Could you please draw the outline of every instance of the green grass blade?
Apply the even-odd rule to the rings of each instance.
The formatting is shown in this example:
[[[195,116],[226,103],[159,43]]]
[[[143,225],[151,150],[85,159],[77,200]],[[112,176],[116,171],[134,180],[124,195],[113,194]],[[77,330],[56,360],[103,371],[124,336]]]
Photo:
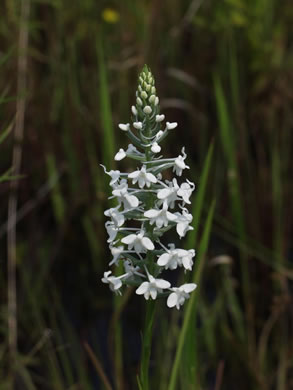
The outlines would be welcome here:
[[[175,390],[182,356],[187,333],[192,315],[194,315],[196,311],[196,302],[198,291],[196,290],[192,295],[186,307],[182,328],[180,332],[178,342],[178,346],[176,351],[175,358],[171,372],[171,376],[168,388],[168,390]],[[211,205],[200,243],[199,248],[197,259],[197,265],[194,272],[193,277],[193,283],[199,284],[200,279],[202,274],[204,263],[204,259],[206,251],[208,246],[212,224],[216,201],[214,200]]]
[[[0,135],[0,144],[5,140],[10,133],[12,129],[13,125],[12,122]]]
[[[219,76],[214,74],[214,82],[216,102],[219,120],[220,134],[224,155],[227,165],[227,171],[228,187],[230,194],[232,214],[239,238],[244,242],[246,241],[245,224],[239,181],[239,175],[236,156],[236,144],[229,117],[228,109],[226,100]],[[249,285],[249,275],[247,259],[240,251],[241,276],[242,280],[243,296],[247,307],[249,303],[250,286]]]
[[[102,35],[100,34],[97,40],[97,51],[99,74],[99,83],[100,81],[99,90],[100,115],[101,124],[103,133],[103,162],[107,167],[109,169],[113,168],[115,148],[113,124],[111,107],[110,100],[109,84],[108,83],[106,67],[105,63],[103,46],[102,41]]]
[[[203,208],[204,200],[206,199],[207,187],[208,178],[210,170],[212,158],[214,150],[214,142],[212,141],[208,150],[208,152],[204,162],[202,173],[199,182],[198,190],[195,197],[192,210],[193,220],[192,226],[194,227],[194,230],[189,232],[188,238],[186,242],[186,247],[191,248],[195,247],[196,239],[197,241],[198,227],[200,221]]]
[[[61,190],[60,186],[59,181],[56,181],[51,193],[52,199],[53,210],[55,215],[55,217],[58,222],[62,222],[64,220],[66,207],[65,208],[65,203]],[[54,178],[58,176],[58,172],[57,169],[54,155],[50,154],[48,154],[46,159],[48,175],[49,176],[49,180],[54,180]]]

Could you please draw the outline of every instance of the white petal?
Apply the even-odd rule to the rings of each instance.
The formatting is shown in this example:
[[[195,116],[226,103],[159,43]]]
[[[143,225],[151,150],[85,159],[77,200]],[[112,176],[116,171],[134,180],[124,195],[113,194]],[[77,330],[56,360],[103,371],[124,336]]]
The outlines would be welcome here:
[[[164,199],[170,195],[172,191],[170,190],[172,189],[166,188],[163,189],[158,191],[157,195],[158,199]]]
[[[114,290],[118,290],[122,285],[122,283],[120,279],[116,278],[112,280],[112,282],[114,286],[113,285]]]
[[[172,285],[169,282],[163,279],[156,279],[156,281],[155,282],[157,287],[163,289],[169,288]]]
[[[151,151],[154,153],[159,153],[161,151],[161,147],[159,146],[157,142],[154,142],[151,148]]]
[[[138,178],[140,174],[140,171],[135,171],[133,172],[129,174],[128,173],[128,178],[133,179]]]
[[[146,173],[146,176],[147,180],[153,183],[157,183],[157,180],[155,176],[151,173]]]
[[[184,160],[183,161],[182,156],[179,156],[175,161],[175,163],[177,166],[178,167],[181,169],[185,169],[186,167]]]
[[[135,106],[133,106],[132,105],[131,110],[133,114],[133,115],[137,115],[137,110]]]
[[[185,230],[186,224],[184,223],[178,223],[176,227],[176,230],[178,234],[180,237],[184,237],[186,232]]]
[[[144,247],[149,250],[154,250],[154,245],[151,240],[147,237],[143,237],[142,240],[141,240]]]
[[[157,292],[156,288],[152,287],[150,289],[150,294],[153,300],[155,300],[157,296]]]
[[[168,130],[170,130],[176,128],[178,124],[176,123],[178,122],[171,122],[173,123],[167,122],[166,121],[166,126]]]
[[[197,285],[194,283],[189,283],[182,285],[180,288],[181,291],[182,289],[185,293],[189,293],[196,289]]]
[[[137,288],[136,293],[136,294],[141,295],[145,294],[145,293],[149,288],[149,282],[144,282]]]
[[[125,151],[121,148],[120,147],[119,152],[117,152],[114,158],[115,161],[119,161],[125,158],[126,156],[126,155]]]
[[[157,263],[160,266],[164,266],[169,262],[170,258],[171,257],[169,253],[165,253],[161,255],[158,260]]]
[[[167,219],[171,221],[175,221],[177,218],[177,216],[173,214],[168,211],[166,213]]]
[[[126,131],[128,131],[130,128],[130,124],[128,123],[126,124],[119,124],[118,126],[121,130]]]
[[[127,200],[130,205],[130,206],[134,208],[138,206],[139,202],[138,198],[133,195],[126,195],[125,198]]]
[[[127,236],[123,238],[122,238],[121,242],[127,244],[127,245],[131,244],[136,240],[137,236],[135,234],[131,234]]]
[[[167,300],[167,306],[170,307],[170,308],[175,306],[177,302],[177,294],[174,292],[170,294]]]
[[[161,210],[150,209],[152,210],[149,210],[145,212],[144,211],[144,216],[148,218],[155,218],[159,215],[160,211]]]

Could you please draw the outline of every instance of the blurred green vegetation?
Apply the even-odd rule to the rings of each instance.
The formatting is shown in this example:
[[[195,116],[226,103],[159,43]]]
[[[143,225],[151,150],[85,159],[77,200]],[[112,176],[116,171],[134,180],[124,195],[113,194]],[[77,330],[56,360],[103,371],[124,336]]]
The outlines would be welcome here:
[[[149,64],[155,76],[162,109],[169,121],[179,121],[179,127],[163,144],[164,155],[176,155],[184,144],[189,157],[190,173],[198,188],[193,202],[194,230],[184,244],[199,251],[193,277],[200,286],[183,313],[168,310],[164,302],[160,303],[157,318],[151,370],[151,389],[236,389],[285,390],[293,388],[292,194],[293,110],[293,0],[225,0],[216,2],[207,0],[132,1],[2,0],[0,7],[0,175],[0,196],[1,302],[0,389],[63,389],[135,389],[139,363],[140,331],[144,315],[142,302],[131,290],[121,299],[115,299],[100,279],[109,261],[103,211],[109,207],[108,180],[99,164],[114,168],[113,154],[127,143],[116,124],[128,121],[136,87],[137,74],[144,62]],[[25,102],[24,137],[20,144],[22,159],[17,189],[18,209],[16,228],[16,270],[18,349],[13,359],[9,353],[7,318],[7,222],[7,204],[11,196],[12,152],[17,142],[13,136],[19,101]],[[28,45],[22,48],[21,37],[26,28],[28,32]],[[25,90],[19,88],[21,76],[27,81]],[[28,66],[23,69],[21,61],[26,56]],[[31,13],[24,15],[23,8],[29,5]]]

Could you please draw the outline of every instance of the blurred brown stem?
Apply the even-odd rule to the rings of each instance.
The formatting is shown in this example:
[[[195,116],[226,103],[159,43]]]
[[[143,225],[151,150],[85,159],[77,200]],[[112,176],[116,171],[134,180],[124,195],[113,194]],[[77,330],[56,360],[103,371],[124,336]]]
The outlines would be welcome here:
[[[22,148],[21,144],[23,139],[24,123],[26,100],[25,94],[27,82],[27,58],[28,36],[28,23],[30,11],[30,0],[21,0],[21,6],[20,21],[18,47],[17,80],[16,122],[15,120],[14,138],[14,142],[12,161],[13,173],[16,176],[20,174],[22,154]],[[11,368],[13,367],[17,353],[17,298],[16,275],[16,230],[17,208],[18,198],[17,200],[18,181],[16,180],[11,182],[10,193],[8,204],[7,254],[8,258],[8,286],[8,344],[11,363]]]

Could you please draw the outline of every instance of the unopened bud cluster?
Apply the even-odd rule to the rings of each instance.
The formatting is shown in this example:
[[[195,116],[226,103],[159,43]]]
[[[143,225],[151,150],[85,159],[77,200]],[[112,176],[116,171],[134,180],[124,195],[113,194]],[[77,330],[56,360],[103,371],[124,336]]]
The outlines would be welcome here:
[[[145,299],[155,299],[160,296],[167,296],[167,306],[179,308],[197,286],[193,283],[188,283],[178,287],[172,287],[170,282],[160,277],[164,270],[173,270],[181,266],[186,271],[191,271],[195,254],[194,249],[187,250],[175,247],[174,243],[164,244],[163,239],[164,234],[170,229],[174,227],[181,239],[191,229],[192,216],[185,206],[191,204],[190,197],[196,185],[189,181],[178,183],[175,176],[171,181],[164,179],[164,171],[171,168],[176,176],[181,176],[183,171],[190,168],[185,162],[186,155],[183,147],[180,155],[174,158],[164,158],[158,154],[161,150],[160,142],[168,135],[169,131],[177,127],[177,122],[163,124],[165,116],[160,114],[159,99],[156,95],[156,91],[154,77],[146,65],[139,76],[136,97],[136,104],[131,107],[132,117],[132,123],[119,124],[119,128],[124,131],[131,141],[126,150],[120,149],[115,156],[115,160],[119,161],[127,157],[136,160],[140,165],[137,169],[129,173],[114,170],[108,171],[103,166],[105,173],[111,177],[110,184],[112,188],[112,198],[117,199],[117,206],[105,211],[105,215],[111,219],[104,224],[109,235],[108,242],[113,257],[109,264],[118,266],[121,261],[124,267],[124,274],[115,277],[110,270],[104,273],[103,282],[109,284],[111,290],[120,295],[123,285],[137,287],[136,291],[137,295],[144,295]]]

